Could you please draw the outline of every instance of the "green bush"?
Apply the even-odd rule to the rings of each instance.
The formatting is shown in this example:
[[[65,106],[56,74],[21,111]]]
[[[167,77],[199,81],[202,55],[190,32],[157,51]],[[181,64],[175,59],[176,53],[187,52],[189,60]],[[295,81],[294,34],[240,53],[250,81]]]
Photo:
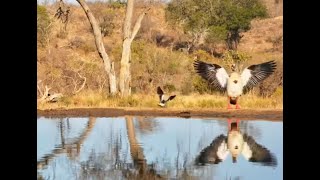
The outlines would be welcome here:
[[[39,44],[44,47],[44,46],[48,45],[51,31],[51,22],[52,22],[49,16],[45,7],[40,5],[37,5],[37,39]]]
[[[241,63],[246,62],[251,59],[251,57],[248,53],[239,51],[231,50],[229,50],[225,52],[222,59],[223,63],[226,67],[224,68],[230,67],[232,63],[233,64],[238,64],[236,65],[241,66]],[[243,67],[237,67],[241,69]]]
[[[199,92],[201,94],[212,93],[212,90],[209,85],[208,82],[199,76],[197,75],[198,76],[193,76],[192,82],[193,84],[192,83],[194,90],[194,91]]]
[[[185,32],[200,32],[209,29],[207,32],[208,33],[207,40],[211,42],[212,41],[222,41],[227,39],[228,32],[235,33],[237,34],[241,31],[245,31],[249,29],[251,20],[257,17],[266,17],[267,13],[267,10],[260,0],[219,0],[221,1],[213,0],[204,1],[202,0],[171,0],[166,9],[166,18],[171,24],[182,23]]]

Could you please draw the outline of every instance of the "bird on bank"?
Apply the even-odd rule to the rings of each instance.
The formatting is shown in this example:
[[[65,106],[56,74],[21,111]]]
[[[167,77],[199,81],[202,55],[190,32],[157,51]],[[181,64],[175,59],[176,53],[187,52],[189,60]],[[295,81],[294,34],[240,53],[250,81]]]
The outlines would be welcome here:
[[[197,59],[193,64],[196,72],[204,79],[208,81],[213,88],[222,92],[227,91],[228,99],[228,104],[227,108],[231,110],[231,104],[236,106],[236,109],[241,109],[238,102],[241,95],[246,93],[250,90],[268,77],[274,72],[276,68],[276,64],[274,60],[273,60],[259,64],[255,64],[247,67],[240,73],[239,67],[238,69],[234,63],[231,66],[232,73],[228,74],[226,70],[221,66],[217,64],[213,64],[204,62]]]
[[[174,99],[176,96],[177,95],[172,95],[168,97],[165,97],[163,90],[159,87],[157,87],[157,93],[159,97],[160,102],[159,103],[158,105],[162,107],[165,107],[167,102]]]
[[[228,120],[228,136],[221,134],[214,139],[210,145],[203,149],[197,157],[195,161],[197,165],[213,164],[217,164],[225,160],[227,156],[231,153],[232,157],[232,162],[235,163],[237,162],[237,158],[241,153],[247,161],[260,164],[266,166],[277,166],[277,160],[273,153],[271,153],[268,149],[261,145],[256,142],[253,137],[241,132],[239,126],[239,121],[235,122],[231,122],[231,120]]]

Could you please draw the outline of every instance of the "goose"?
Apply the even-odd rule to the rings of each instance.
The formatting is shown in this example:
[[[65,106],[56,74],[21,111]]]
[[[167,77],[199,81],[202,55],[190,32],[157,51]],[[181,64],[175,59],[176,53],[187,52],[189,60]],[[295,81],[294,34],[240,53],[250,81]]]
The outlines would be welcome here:
[[[264,80],[268,77],[274,72],[276,68],[276,64],[274,60],[273,60],[259,64],[250,65],[243,70],[241,74],[236,71],[236,65],[233,63],[231,67],[232,73],[229,75],[223,67],[217,64],[213,64],[204,62],[197,59],[193,64],[196,71],[201,77],[209,82],[212,86],[214,88],[222,92],[227,91],[228,99],[228,104],[227,108],[231,110],[231,104],[236,105],[236,109],[240,109],[238,101],[241,95],[246,93],[250,90],[255,86]]]
[[[174,99],[176,96],[177,95],[173,95],[169,96],[166,100],[165,97],[163,90],[158,86],[157,89],[157,93],[159,97],[160,102],[159,103],[158,105],[162,107],[165,107],[167,102]]]
[[[266,148],[255,141],[254,138],[244,133],[241,133],[239,129],[239,121],[235,122],[228,121],[228,135],[221,134],[214,139],[210,145],[203,149],[197,157],[195,161],[197,165],[213,164],[217,164],[225,160],[227,156],[231,153],[232,157],[232,162],[235,163],[237,162],[237,158],[241,153],[246,160],[250,162],[257,163],[264,166],[273,166],[273,167],[277,165],[277,160],[275,156]]]

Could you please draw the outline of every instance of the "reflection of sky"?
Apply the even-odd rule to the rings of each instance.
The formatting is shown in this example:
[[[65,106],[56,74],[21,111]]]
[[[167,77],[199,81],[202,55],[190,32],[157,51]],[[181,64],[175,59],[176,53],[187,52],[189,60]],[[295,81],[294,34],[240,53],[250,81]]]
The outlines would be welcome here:
[[[162,117],[149,120],[158,122],[159,126],[152,133],[142,134],[136,128],[136,138],[142,145],[148,164],[157,162],[156,168],[159,170],[171,169],[174,176],[175,164],[178,152],[178,147],[180,147],[179,168],[182,168],[183,158],[187,154],[187,163],[191,163],[201,150],[210,144],[213,139],[221,134],[227,135],[226,129],[227,123],[226,121],[173,118],[166,118]],[[56,179],[70,179],[76,175],[79,170],[80,163],[87,161],[91,152],[93,151],[98,154],[105,154],[106,158],[112,159],[110,155],[115,147],[114,142],[121,137],[121,147],[120,158],[128,163],[132,162],[129,151],[129,144],[126,129],[126,120],[122,117],[117,118],[97,118],[93,129],[82,145],[79,158],[75,160],[69,160],[67,156],[62,154],[53,159],[47,169],[40,171],[45,178],[51,179],[55,176]],[[218,179],[226,179],[226,177],[233,177],[240,176],[240,179],[271,179],[273,180],[282,179],[283,154],[282,143],[283,145],[282,128],[282,122],[258,121],[246,121],[249,125],[260,131],[259,138],[255,139],[259,144],[264,146],[276,155],[278,162],[278,166],[274,168],[259,166],[245,160],[243,156],[239,156],[236,164],[233,164],[229,154],[225,161],[217,165],[211,165],[203,167],[197,167],[198,171],[193,171],[212,179],[212,175]],[[43,118],[39,118],[37,132],[37,157],[38,159],[47,153],[50,153],[54,147],[61,144],[59,124],[60,119],[50,120]],[[83,132],[88,121],[88,118],[69,118],[70,129],[67,134],[66,119],[63,119],[67,138],[73,138]],[[105,165],[109,169],[113,164]],[[169,164],[171,167],[164,167]],[[137,124],[136,119],[133,123]],[[255,134],[248,134],[254,136]]]
[[[61,138],[59,124],[61,119],[55,118],[57,119],[48,119],[41,117],[39,117],[37,123],[37,160],[38,160],[46,154],[51,153],[51,152],[57,145],[61,145]],[[86,124],[88,120],[88,118],[70,118],[69,123],[70,129],[67,128],[67,126],[66,119],[63,119],[65,144],[69,142],[67,141],[77,137],[85,127]]]

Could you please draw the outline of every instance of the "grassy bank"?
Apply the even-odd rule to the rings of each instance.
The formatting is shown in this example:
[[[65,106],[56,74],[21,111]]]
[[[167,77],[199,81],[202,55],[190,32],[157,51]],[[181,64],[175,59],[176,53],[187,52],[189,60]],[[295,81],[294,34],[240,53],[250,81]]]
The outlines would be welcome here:
[[[44,109],[67,108],[120,108],[124,107],[139,108],[160,108],[158,105],[159,99],[157,95],[151,95],[135,94],[131,96],[126,98],[112,97],[108,97],[106,93],[84,92],[76,95],[62,98],[60,102],[54,103],[38,103],[38,109]],[[220,94],[193,94],[189,95],[177,95],[175,99],[167,104],[167,108],[174,109],[207,109],[205,108],[225,109],[227,106],[227,96]],[[268,97],[260,97],[256,95],[252,94],[247,94],[242,96],[239,102],[243,110],[244,109],[283,109],[283,103],[282,92],[275,92],[272,96]]]

